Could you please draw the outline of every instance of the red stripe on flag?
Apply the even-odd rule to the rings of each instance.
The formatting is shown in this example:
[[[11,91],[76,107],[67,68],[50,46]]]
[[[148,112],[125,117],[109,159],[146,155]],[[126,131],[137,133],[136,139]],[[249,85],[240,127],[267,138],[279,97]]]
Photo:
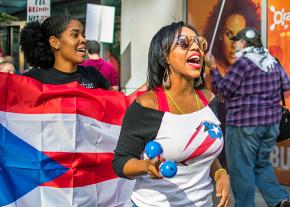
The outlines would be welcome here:
[[[59,152],[42,152],[46,155],[65,167],[70,168],[66,173],[52,181],[42,184],[42,186],[48,186],[62,188],[80,187],[98,183],[116,178],[118,176],[114,172],[112,168],[113,153],[81,153]]]
[[[123,117],[127,108],[133,100],[121,92],[103,90],[101,89],[89,89],[82,86],[76,82],[58,85],[47,84],[43,84],[34,79],[28,77],[4,73],[0,73],[0,111],[28,114],[50,114],[54,113],[75,114],[84,115],[109,124],[121,125]]]
[[[216,139],[211,138],[209,134],[206,138],[198,148],[187,158],[183,161],[181,162],[186,162],[188,160],[199,156],[205,152],[215,141]]]

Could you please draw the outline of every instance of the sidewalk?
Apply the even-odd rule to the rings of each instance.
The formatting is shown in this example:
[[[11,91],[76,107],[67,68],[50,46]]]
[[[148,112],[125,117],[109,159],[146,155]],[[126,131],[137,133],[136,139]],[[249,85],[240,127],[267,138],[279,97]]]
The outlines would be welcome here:
[[[256,197],[255,201],[256,207],[267,207],[267,206],[263,199],[261,195],[258,191],[257,189],[256,194],[255,198]],[[289,197],[290,195],[290,186],[283,186],[288,192]]]
[[[256,190],[255,201],[255,207],[267,207],[267,206],[258,190]],[[234,200],[233,195],[231,195],[231,199],[229,207],[234,207]],[[283,186],[288,192],[290,198],[290,186]],[[213,196],[214,206],[216,206],[217,202],[218,202],[216,198],[214,197],[216,196]]]

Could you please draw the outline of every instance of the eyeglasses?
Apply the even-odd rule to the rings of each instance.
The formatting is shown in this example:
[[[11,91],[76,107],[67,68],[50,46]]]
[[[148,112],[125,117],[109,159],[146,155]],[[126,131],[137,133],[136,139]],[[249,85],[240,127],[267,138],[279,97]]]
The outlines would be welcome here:
[[[203,51],[205,51],[207,48],[208,44],[205,38],[200,36],[191,36],[189,37],[185,35],[179,35],[181,36],[177,37],[176,44],[177,47],[178,45],[181,49],[185,50],[189,50],[193,43],[194,43]]]

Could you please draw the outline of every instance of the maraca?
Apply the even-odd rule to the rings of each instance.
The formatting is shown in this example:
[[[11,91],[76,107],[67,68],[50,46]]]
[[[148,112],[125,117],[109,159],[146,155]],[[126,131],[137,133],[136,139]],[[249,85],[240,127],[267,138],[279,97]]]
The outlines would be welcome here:
[[[163,177],[170,178],[176,175],[177,171],[177,167],[175,162],[171,161],[165,161],[161,163],[159,167],[160,172]],[[163,149],[161,145],[157,142],[153,141],[151,141],[147,143],[145,147],[145,152],[147,156],[151,159],[153,159],[159,156],[163,153]]]

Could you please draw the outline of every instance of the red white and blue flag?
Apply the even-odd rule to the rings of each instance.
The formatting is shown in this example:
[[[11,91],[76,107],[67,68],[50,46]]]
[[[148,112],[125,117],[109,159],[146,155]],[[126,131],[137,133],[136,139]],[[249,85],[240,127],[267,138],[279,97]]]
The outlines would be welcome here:
[[[111,207],[128,206],[134,182],[117,177],[111,166],[113,154],[120,131],[122,120],[127,107],[131,101],[123,93],[98,89],[87,89],[75,82],[62,85],[56,85],[42,84],[31,78],[15,75],[0,73],[0,206],[11,207],[17,206],[24,207],[39,206],[37,207],[60,206],[64,207],[71,206],[100,206]]]

